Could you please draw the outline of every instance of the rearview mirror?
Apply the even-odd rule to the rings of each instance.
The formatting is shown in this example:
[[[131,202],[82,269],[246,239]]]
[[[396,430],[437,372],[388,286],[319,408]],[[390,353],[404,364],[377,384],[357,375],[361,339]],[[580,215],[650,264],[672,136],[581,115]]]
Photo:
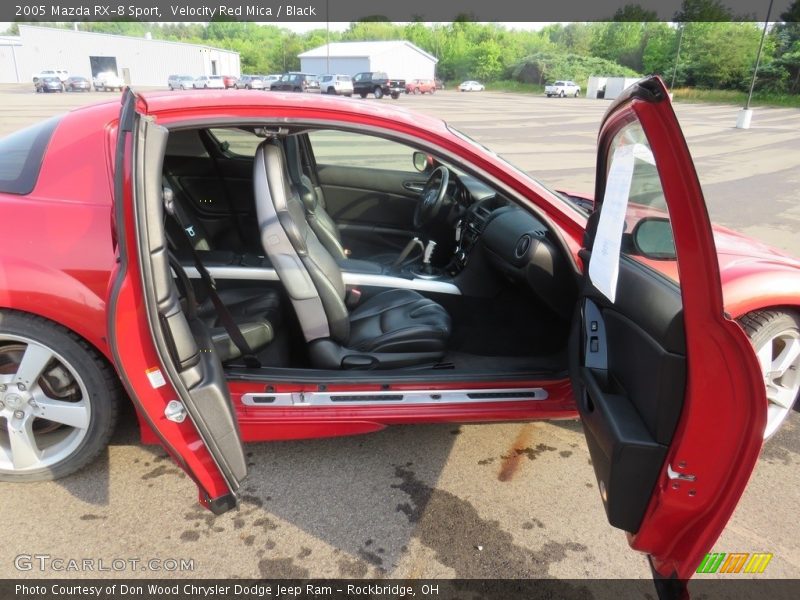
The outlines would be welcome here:
[[[676,254],[674,240],[670,222],[666,217],[645,217],[636,224],[631,235],[634,248],[637,254],[655,260],[676,260]]]
[[[430,168],[433,164],[433,157],[430,155],[419,151],[414,152],[412,157],[414,168],[420,172],[424,172]]]

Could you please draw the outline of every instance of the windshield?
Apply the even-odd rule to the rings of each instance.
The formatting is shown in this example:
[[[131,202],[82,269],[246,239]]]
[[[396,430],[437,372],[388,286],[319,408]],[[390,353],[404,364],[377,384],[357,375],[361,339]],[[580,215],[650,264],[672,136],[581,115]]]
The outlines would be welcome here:
[[[489,148],[452,126],[446,123],[446,127],[456,136],[496,158],[500,160],[517,172],[527,178],[532,180],[555,196],[563,201],[570,207],[577,211],[584,216],[588,216],[592,212],[581,202],[553,189],[532,176]]]

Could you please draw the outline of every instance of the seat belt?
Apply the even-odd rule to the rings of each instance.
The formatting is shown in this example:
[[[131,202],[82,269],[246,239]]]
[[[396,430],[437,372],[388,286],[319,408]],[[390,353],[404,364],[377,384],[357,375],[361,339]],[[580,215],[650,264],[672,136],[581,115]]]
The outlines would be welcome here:
[[[222,301],[216,290],[216,284],[213,278],[203,264],[199,255],[192,245],[190,237],[176,211],[174,205],[174,199],[170,188],[164,188],[164,195],[163,199],[165,210],[178,221],[183,234],[181,241],[187,248],[191,254],[196,269],[216,310],[218,316],[223,326],[233,342],[242,354],[246,366],[250,368],[260,368],[261,364],[227,308]]]

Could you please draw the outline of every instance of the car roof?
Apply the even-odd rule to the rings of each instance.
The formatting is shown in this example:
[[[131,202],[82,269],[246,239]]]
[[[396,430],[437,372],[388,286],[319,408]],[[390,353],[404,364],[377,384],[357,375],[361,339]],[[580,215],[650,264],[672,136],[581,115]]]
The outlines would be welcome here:
[[[442,134],[448,134],[447,126],[442,120],[397,106],[393,106],[380,103],[357,103],[325,95],[284,93],[278,92],[266,95],[248,93],[246,90],[237,90],[217,91],[206,90],[184,93],[179,95],[166,91],[149,91],[138,94],[146,106],[146,112],[173,114],[186,113],[186,119],[192,118],[191,112],[206,109],[219,112],[220,118],[230,116],[229,111],[233,108],[246,108],[263,109],[264,114],[270,114],[269,108],[301,109],[297,112],[317,112],[312,115],[301,115],[310,118],[324,118],[326,113],[335,118],[346,121],[366,116],[372,118],[389,120],[396,123],[407,124],[415,129],[421,128]]]

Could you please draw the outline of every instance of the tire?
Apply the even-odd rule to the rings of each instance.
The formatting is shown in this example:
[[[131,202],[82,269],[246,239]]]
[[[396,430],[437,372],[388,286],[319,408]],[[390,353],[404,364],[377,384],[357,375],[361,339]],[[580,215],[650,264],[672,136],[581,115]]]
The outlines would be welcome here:
[[[573,97],[578,98],[580,94],[580,90],[576,90],[576,91]]]
[[[431,88],[429,92],[432,95],[436,92],[436,88],[434,87],[435,88]]]
[[[559,97],[564,98],[565,96],[565,92],[562,90],[559,95]]]
[[[14,413],[25,413],[25,419],[31,419],[33,435],[21,434],[27,441],[33,438],[36,451],[40,451],[42,445],[51,450],[53,456],[37,457],[21,451],[16,454],[24,465],[14,465],[11,458],[0,458],[0,481],[16,482],[53,480],[70,475],[91,463],[106,446],[113,432],[118,416],[120,384],[111,366],[83,340],[66,329],[43,318],[14,311],[0,311],[0,365],[6,375],[15,374],[23,357],[29,352],[50,353],[50,358],[41,369],[34,369],[35,381],[24,386],[8,384],[0,394],[5,427],[0,432],[0,445],[4,445],[6,455],[12,457],[8,424],[15,421]],[[36,412],[49,409],[52,416],[57,408],[76,404],[66,415],[88,425],[70,425],[35,417]],[[21,449],[30,448],[22,444]]]
[[[397,100],[400,96],[401,95],[397,92],[393,92],[392,94],[391,92],[391,98],[395,100]]]
[[[376,87],[373,91],[373,94],[376,99],[382,99],[383,95],[384,95],[383,91],[380,87]]]
[[[331,87],[329,87],[326,92],[329,95],[336,95],[336,93],[335,88]]]
[[[414,92],[412,92],[416,95],[418,95],[420,94],[420,90],[417,86],[417,88],[414,88]]]
[[[368,94],[364,92],[360,92],[359,94],[362,99],[366,99],[367,95]]]
[[[767,423],[764,435],[765,440],[773,436],[780,428],[793,409],[797,410],[800,387],[800,313],[783,310],[762,310],[749,313],[739,319],[755,350],[766,383],[768,400]]]

